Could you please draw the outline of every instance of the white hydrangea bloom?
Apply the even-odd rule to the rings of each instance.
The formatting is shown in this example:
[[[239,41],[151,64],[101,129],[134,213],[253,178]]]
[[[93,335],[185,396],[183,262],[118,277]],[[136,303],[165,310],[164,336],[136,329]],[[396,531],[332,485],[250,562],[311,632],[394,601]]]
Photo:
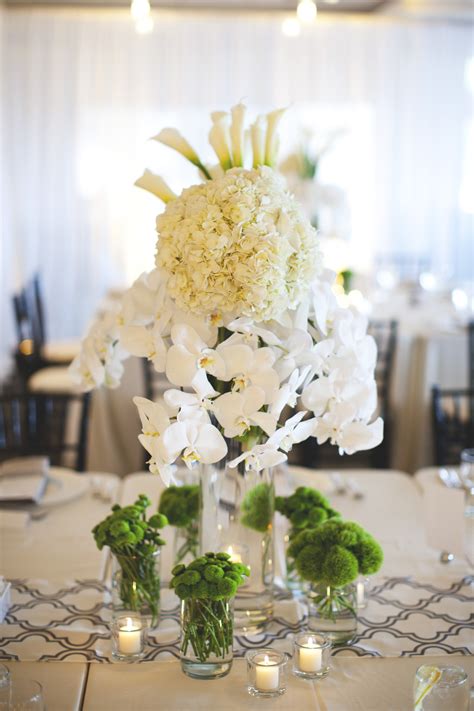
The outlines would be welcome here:
[[[168,275],[167,291],[180,309],[196,314],[233,313],[260,321],[276,317],[289,308],[295,308],[307,292],[311,282],[321,269],[321,258],[315,232],[285,188],[283,180],[270,168],[261,166],[251,170],[236,168],[227,171],[223,177],[185,189],[180,197],[168,203],[165,210],[157,219],[158,240],[157,244],[156,265]]]

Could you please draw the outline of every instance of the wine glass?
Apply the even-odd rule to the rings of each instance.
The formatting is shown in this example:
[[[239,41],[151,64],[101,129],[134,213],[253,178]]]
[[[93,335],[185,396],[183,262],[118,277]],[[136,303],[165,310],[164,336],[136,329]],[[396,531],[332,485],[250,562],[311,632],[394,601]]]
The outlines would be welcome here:
[[[22,680],[13,684],[11,691],[10,711],[45,711],[42,687],[40,683],[34,680]]]

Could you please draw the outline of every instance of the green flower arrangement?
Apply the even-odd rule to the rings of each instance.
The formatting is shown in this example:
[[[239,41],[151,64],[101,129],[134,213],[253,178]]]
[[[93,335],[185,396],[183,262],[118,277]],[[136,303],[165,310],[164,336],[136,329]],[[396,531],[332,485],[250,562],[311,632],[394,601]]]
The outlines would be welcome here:
[[[291,525],[290,536],[291,540],[299,532],[308,528],[315,528],[326,521],[332,518],[339,517],[339,513],[331,507],[328,500],[318,491],[312,488],[303,486],[297,488],[291,496],[285,497],[277,496],[275,500],[275,508],[288,519]]]
[[[339,517],[338,512],[331,508],[328,500],[318,491],[310,487],[301,486],[297,488],[293,494],[287,497],[279,496],[275,498],[275,508],[290,521],[290,529],[287,536],[291,542],[297,534],[308,528],[315,528],[329,519]],[[294,560],[287,550],[286,559],[286,571],[287,585],[299,588],[300,582],[297,574]]]
[[[182,633],[181,654],[187,656],[189,646],[199,662],[204,663],[213,655],[218,658],[225,658],[232,646],[233,636],[233,618],[228,601],[235,596],[239,586],[245,583],[245,576],[249,576],[250,572],[246,566],[240,563],[233,563],[228,553],[206,553],[188,565],[180,564],[174,567],[172,571],[173,576],[170,586],[182,601]]]
[[[288,553],[295,561],[296,568],[301,578],[318,585],[321,591],[314,599],[322,616],[332,617],[335,603],[339,603],[355,612],[338,591],[352,582],[360,575],[371,575],[379,570],[383,562],[383,551],[377,541],[357,523],[331,519],[314,529],[304,530],[295,536],[289,546]]]
[[[273,489],[271,485],[267,483],[259,483],[247,492],[241,504],[241,523],[245,526],[261,533],[266,533],[271,526],[274,512],[273,507]]]
[[[160,497],[159,510],[161,514],[165,515],[168,520],[169,524],[181,530],[183,543],[177,549],[175,555],[175,563],[177,564],[184,560],[188,554],[194,557],[198,555],[199,536],[198,535],[198,522],[200,495],[199,485],[184,485],[182,486],[171,486],[164,491]]]
[[[115,556],[120,567],[119,597],[126,608],[132,611],[140,611],[144,606],[150,610],[153,625],[157,622],[160,596],[160,579],[155,569],[155,554],[165,542],[160,536],[159,530],[168,524],[167,518],[159,512],[146,519],[146,509],[152,504],[146,495],[141,493],[133,505],[122,507],[117,504],[112,507],[112,513],[91,530],[97,546],[100,550],[107,545]]]

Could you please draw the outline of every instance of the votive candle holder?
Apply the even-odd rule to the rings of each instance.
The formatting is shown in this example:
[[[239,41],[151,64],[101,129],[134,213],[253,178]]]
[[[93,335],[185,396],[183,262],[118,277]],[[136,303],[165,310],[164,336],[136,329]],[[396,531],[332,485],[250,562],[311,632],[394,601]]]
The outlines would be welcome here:
[[[112,658],[118,661],[136,661],[144,656],[148,625],[145,619],[141,616],[134,613],[120,615],[114,619],[111,624],[112,648]]]
[[[285,693],[287,684],[287,655],[276,650],[268,648],[248,651],[246,655],[247,667],[247,677],[248,691],[250,695],[258,697],[276,697]]]
[[[303,633],[294,638],[293,649],[293,674],[304,679],[315,679],[324,678],[330,672],[329,660],[331,652],[332,644],[328,636],[323,634],[311,633]]]
[[[369,577],[359,576],[355,581],[357,608],[358,610],[365,609],[367,606],[370,593],[371,585],[371,581]]]

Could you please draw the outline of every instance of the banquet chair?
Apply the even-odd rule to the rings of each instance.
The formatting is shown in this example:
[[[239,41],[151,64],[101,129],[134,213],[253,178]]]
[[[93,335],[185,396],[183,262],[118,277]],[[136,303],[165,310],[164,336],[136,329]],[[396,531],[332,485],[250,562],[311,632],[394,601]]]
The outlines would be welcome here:
[[[439,466],[458,464],[460,460],[460,455],[463,449],[474,447],[474,390],[460,389],[441,390],[438,386],[433,386],[432,391],[432,412],[434,447],[435,464]]]
[[[474,391],[474,321],[470,321],[468,325],[468,335],[469,343],[468,348],[469,370],[469,388]]]
[[[0,394],[0,461],[19,456],[48,456],[52,464],[66,466],[81,471],[85,470],[90,398],[89,394],[34,394],[21,392],[17,393]]]

